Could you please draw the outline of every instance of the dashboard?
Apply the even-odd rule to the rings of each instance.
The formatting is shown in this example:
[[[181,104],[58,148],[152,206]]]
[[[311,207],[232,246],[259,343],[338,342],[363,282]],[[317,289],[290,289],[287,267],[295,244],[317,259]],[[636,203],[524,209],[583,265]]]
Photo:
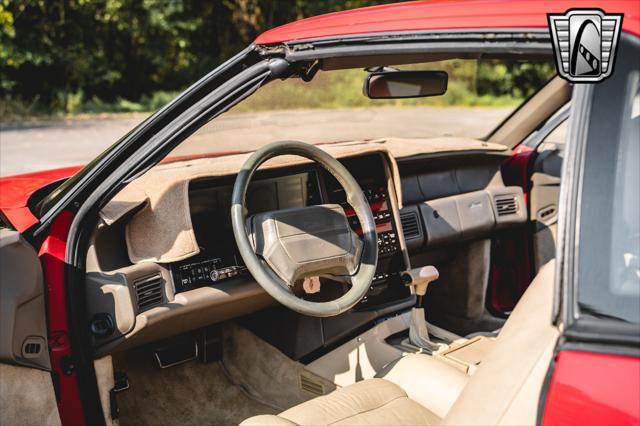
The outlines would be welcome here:
[[[246,269],[236,247],[230,219],[230,201],[236,175],[246,157],[238,155],[164,165],[137,179],[130,192],[123,192],[100,212],[102,220],[92,235],[86,261],[86,283],[87,319],[91,327],[95,354],[100,355],[141,345],[231,319],[246,321],[246,326],[294,359],[302,359],[340,342],[354,331],[386,315],[392,315],[413,305],[413,296],[400,280],[400,273],[410,267],[428,264],[457,267],[457,253],[472,241],[490,238],[510,226],[517,226],[527,219],[521,188],[504,187],[499,175],[500,164],[508,153],[504,148],[465,140],[465,152],[439,153],[451,146],[447,141],[422,141],[412,148],[411,141],[404,141],[387,141],[385,148],[369,143],[329,145],[326,149],[346,167],[360,185],[375,218],[379,257],[374,279],[365,297],[350,311],[334,317],[318,318],[300,315],[279,305],[263,290]],[[248,214],[255,214],[267,211],[329,203],[342,205],[352,229],[360,233],[360,225],[338,182],[319,165],[282,157],[256,172],[247,194]],[[307,295],[295,286],[293,291],[306,300],[321,302],[340,297],[347,289],[345,284],[322,278],[321,292]],[[404,207],[400,211],[396,192],[401,189]],[[432,295],[450,286],[433,288]],[[450,303],[445,293],[439,303]],[[423,154],[428,147],[439,152]],[[297,338],[298,331],[305,335],[304,339]]]
[[[197,256],[169,265],[175,294],[206,286],[213,286],[248,274],[236,247],[230,220],[230,204],[233,182],[219,178],[192,182],[189,191],[189,200],[192,224],[201,251]],[[373,212],[378,235],[379,262],[374,280],[367,294],[355,309],[369,309],[404,299],[410,296],[409,290],[401,283],[399,275],[407,266],[406,260],[401,250],[400,239],[387,184],[387,175],[382,157],[378,155],[342,159],[343,163],[359,182]],[[340,204],[345,211],[350,225],[357,233],[361,233],[360,224],[352,208],[347,203],[344,191],[337,181],[321,167],[310,165],[283,170],[258,172],[251,183],[247,195],[248,215],[274,210],[330,203]],[[339,296],[334,288],[325,297]]]

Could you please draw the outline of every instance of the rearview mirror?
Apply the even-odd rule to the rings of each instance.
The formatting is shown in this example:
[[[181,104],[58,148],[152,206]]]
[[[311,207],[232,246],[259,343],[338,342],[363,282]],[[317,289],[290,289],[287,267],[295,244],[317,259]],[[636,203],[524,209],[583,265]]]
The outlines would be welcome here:
[[[442,95],[447,91],[448,75],[445,71],[378,71],[369,73],[365,80],[363,91],[366,96],[372,99],[387,99],[410,98],[434,96]]]

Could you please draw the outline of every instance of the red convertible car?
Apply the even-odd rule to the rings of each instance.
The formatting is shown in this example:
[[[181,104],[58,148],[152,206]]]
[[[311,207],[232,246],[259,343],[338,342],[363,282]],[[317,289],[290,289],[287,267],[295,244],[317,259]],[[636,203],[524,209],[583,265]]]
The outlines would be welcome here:
[[[433,1],[371,7],[303,19],[263,33],[254,43],[198,81],[85,166],[0,178],[0,424],[100,424],[389,425],[640,424],[640,4],[631,1]],[[489,66],[505,71],[500,81],[518,89],[523,81],[514,64],[526,72],[528,64],[545,64],[551,72],[515,111],[478,109],[473,118],[489,135],[475,134],[467,128],[469,110],[422,105],[452,96]],[[315,102],[327,95],[328,87],[364,107],[331,112],[328,119],[311,109],[242,116],[222,113],[268,102]],[[585,9],[596,17],[586,26]],[[260,142],[247,149],[248,139]]]

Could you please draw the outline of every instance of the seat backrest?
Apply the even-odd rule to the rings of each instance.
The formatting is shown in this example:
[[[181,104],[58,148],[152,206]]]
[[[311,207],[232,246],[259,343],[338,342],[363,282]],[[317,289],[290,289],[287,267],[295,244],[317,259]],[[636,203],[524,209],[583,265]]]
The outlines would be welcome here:
[[[543,383],[552,358],[559,335],[559,331],[552,323],[552,315],[555,261],[553,260],[542,267],[506,322],[493,348],[480,365],[443,421],[444,425],[491,425],[536,424],[538,404]]]

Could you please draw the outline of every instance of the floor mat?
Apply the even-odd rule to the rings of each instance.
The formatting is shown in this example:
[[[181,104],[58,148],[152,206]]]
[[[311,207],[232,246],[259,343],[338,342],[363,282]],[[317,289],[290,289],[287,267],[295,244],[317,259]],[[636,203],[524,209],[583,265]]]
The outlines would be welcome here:
[[[236,425],[245,419],[254,415],[275,413],[274,409],[262,404],[247,396],[243,390],[229,381],[221,364],[217,362],[207,364],[195,361],[164,369],[159,369],[149,350],[143,348],[114,355],[114,366],[117,371],[125,371],[129,377],[130,389],[117,395],[121,425]]]

